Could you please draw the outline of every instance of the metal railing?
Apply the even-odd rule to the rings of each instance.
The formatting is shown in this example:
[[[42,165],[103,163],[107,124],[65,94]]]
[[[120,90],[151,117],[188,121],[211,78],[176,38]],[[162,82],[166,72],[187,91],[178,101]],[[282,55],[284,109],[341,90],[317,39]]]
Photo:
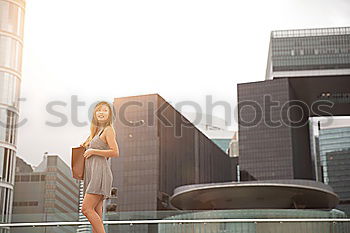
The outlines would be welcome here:
[[[172,220],[169,219],[165,220],[158,219],[160,220],[111,220],[103,221],[104,224],[112,225],[121,224],[151,224],[174,223],[270,223],[303,222],[328,222],[332,223],[343,222],[350,222],[349,218],[344,219],[338,218],[331,219],[313,218],[306,219],[300,218],[292,218],[284,219],[279,219],[194,219]],[[49,226],[68,226],[87,225],[91,224],[87,221],[85,222],[44,222],[14,223],[0,224],[0,228],[5,227],[26,227]]]
[[[302,210],[258,209],[256,210],[221,210],[199,211],[141,211],[119,212],[109,212],[104,216],[103,221],[107,232],[144,233],[148,232],[171,233],[192,233],[196,232],[219,233],[230,233],[234,232],[245,233],[267,232],[272,233],[350,233],[350,218],[344,212],[337,210]],[[78,213],[54,213],[43,216],[42,214],[13,214],[11,223],[0,223],[0,233],[24,233],[67,232],[91,232],[91,226],[90,222],[83,219],[79,219]]]

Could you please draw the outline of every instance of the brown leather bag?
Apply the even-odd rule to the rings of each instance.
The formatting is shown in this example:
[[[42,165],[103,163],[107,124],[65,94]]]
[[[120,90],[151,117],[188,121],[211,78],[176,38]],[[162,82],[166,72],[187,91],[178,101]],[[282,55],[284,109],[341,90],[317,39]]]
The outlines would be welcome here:
[[[84,177],[85,157],[83,156],[85,152],[86,148],[83,146],[78,146],[80,147],[76,147],[72,148],[72,152],[71,163],[72,174],[73,178],[77,179],[78,180],[83,180],[84,178]]]

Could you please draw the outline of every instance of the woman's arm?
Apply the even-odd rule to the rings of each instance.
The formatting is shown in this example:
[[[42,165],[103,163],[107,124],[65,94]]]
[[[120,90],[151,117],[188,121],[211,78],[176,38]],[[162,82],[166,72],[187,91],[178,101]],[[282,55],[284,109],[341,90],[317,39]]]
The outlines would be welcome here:
[[[93,149],[92,154],[95,154],[106,157],[119,157],[119,148],[118,146],[115,137],[116,139],[114,128],[110,126],[107,126],[105,130],[106,132],[106,138],[108,145],[110,148],[110,150],[107,150]]]
[[[92,149],[91,155],[92,154],[94,154],[106,157],[115,157],[119,156],[119,153],[117,153],[113,150],[112,149],[110,150],[104,150],[96,149]]]

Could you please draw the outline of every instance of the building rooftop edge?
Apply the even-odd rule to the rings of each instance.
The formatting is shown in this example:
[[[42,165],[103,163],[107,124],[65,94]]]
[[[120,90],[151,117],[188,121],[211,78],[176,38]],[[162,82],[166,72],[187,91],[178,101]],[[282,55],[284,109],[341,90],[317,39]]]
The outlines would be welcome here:
[[[271,38],[278,38],[295,37],[316,36],[337,35],[345,35],[350,34],[350,29],[349,25],[344,27],[328,27],[316,28],[296,29],[291,29],[275,30],[271,31]]]

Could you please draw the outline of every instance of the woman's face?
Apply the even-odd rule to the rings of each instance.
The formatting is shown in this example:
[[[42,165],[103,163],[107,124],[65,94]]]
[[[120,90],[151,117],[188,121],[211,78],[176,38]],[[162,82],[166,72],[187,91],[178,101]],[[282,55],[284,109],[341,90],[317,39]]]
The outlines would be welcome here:
[[[105,105],[103,105],[99,107],[96,111],[96,118],[97,118],[99,122],[103,122],[107,120],[109,115],[109,108]]]

